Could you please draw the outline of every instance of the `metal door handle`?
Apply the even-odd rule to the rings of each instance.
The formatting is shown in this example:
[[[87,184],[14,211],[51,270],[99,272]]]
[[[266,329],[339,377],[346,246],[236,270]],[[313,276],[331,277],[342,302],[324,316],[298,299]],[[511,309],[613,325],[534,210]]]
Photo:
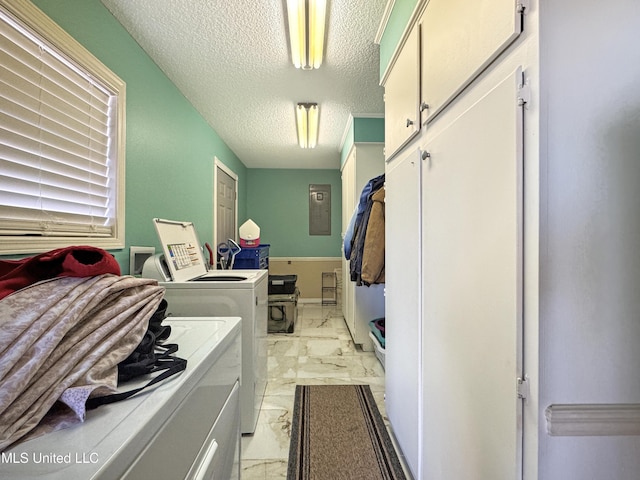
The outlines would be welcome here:
[[[414,121],[408,118],[407,118],[406,122],[406,126],[407,128],[414,124]]]

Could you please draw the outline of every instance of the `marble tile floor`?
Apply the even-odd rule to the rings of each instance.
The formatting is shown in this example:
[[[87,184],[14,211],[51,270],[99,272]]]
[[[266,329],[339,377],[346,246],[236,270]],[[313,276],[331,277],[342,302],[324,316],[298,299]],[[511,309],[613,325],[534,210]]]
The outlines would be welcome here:
[[[286,479],[295,384],[336,384],[365,383],[370,385],[380,411],[386,421],[384,406],[384,370],[373,352],[365,352],[356,348],[347,329],[340,307],[309,304],[298,304],[298,316],[293,334],[269,333],[268,382],[256,430],[253,435],[243,435],[241,443],[241,480],[263,480]]]

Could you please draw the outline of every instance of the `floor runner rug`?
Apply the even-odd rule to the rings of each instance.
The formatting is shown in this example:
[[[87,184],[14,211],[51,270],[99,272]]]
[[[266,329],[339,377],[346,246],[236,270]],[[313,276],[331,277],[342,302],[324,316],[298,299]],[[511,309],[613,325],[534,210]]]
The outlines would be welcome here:
[[[405,479],[401,465],[372,394],[369,385],[296,385],[287,480],[346,480]]]

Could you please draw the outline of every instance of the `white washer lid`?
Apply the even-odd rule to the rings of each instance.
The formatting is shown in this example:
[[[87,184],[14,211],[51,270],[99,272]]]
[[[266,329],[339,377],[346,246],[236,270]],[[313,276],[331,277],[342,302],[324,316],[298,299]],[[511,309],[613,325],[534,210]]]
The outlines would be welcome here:
[[[167,264],[174,282],[188,281],[201,276],[207,273],[207,268],[195,228],[194,224],[190,222],[183,222],[154,218],[153,221],[156,231],[160,240]]]

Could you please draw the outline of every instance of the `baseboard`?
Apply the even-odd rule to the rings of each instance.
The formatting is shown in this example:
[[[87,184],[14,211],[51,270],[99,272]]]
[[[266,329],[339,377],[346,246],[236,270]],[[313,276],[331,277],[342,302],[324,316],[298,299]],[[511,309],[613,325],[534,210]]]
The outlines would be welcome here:
[[[297,275],[297,280],[296,285],[300,292],[300,300],[315,302],[316,301],[320,302],[323,296],[326,300],[329,296],[333,297],[337,297],[337,274],[334,283],[336,288],[331,291],[332,296],[328,294],[329,290],[325,288],[323,277],[326,272],[330,273],[334,273],[341,268],[341,262],[339,258],[327,257],[270,257],[269,262],[269,271],[270,275]]]
[[[321,304],[321,299],[319,298],[305,298],[299,297],[298,302],[300,304]]]
[[[293,261],[300,262],[322,262],[341,261],[341,257],[270,257],[269,259],[270,263],[272,261],[278,262],[280,261],[295,262]]]
[[[313,304],[322,304],[322,299],[320,298],[305,298],[299,297],[298,302],[298,303]],[[341,305],[340,304],[334,303],[330,304],[325,304],[325,306],[337,307]]]
[[[562,405],[550,405],[545,411],[547,423],[547,434],[554,436],[607,436],[630,435],[640,435],[640,404],[566,404]]]

